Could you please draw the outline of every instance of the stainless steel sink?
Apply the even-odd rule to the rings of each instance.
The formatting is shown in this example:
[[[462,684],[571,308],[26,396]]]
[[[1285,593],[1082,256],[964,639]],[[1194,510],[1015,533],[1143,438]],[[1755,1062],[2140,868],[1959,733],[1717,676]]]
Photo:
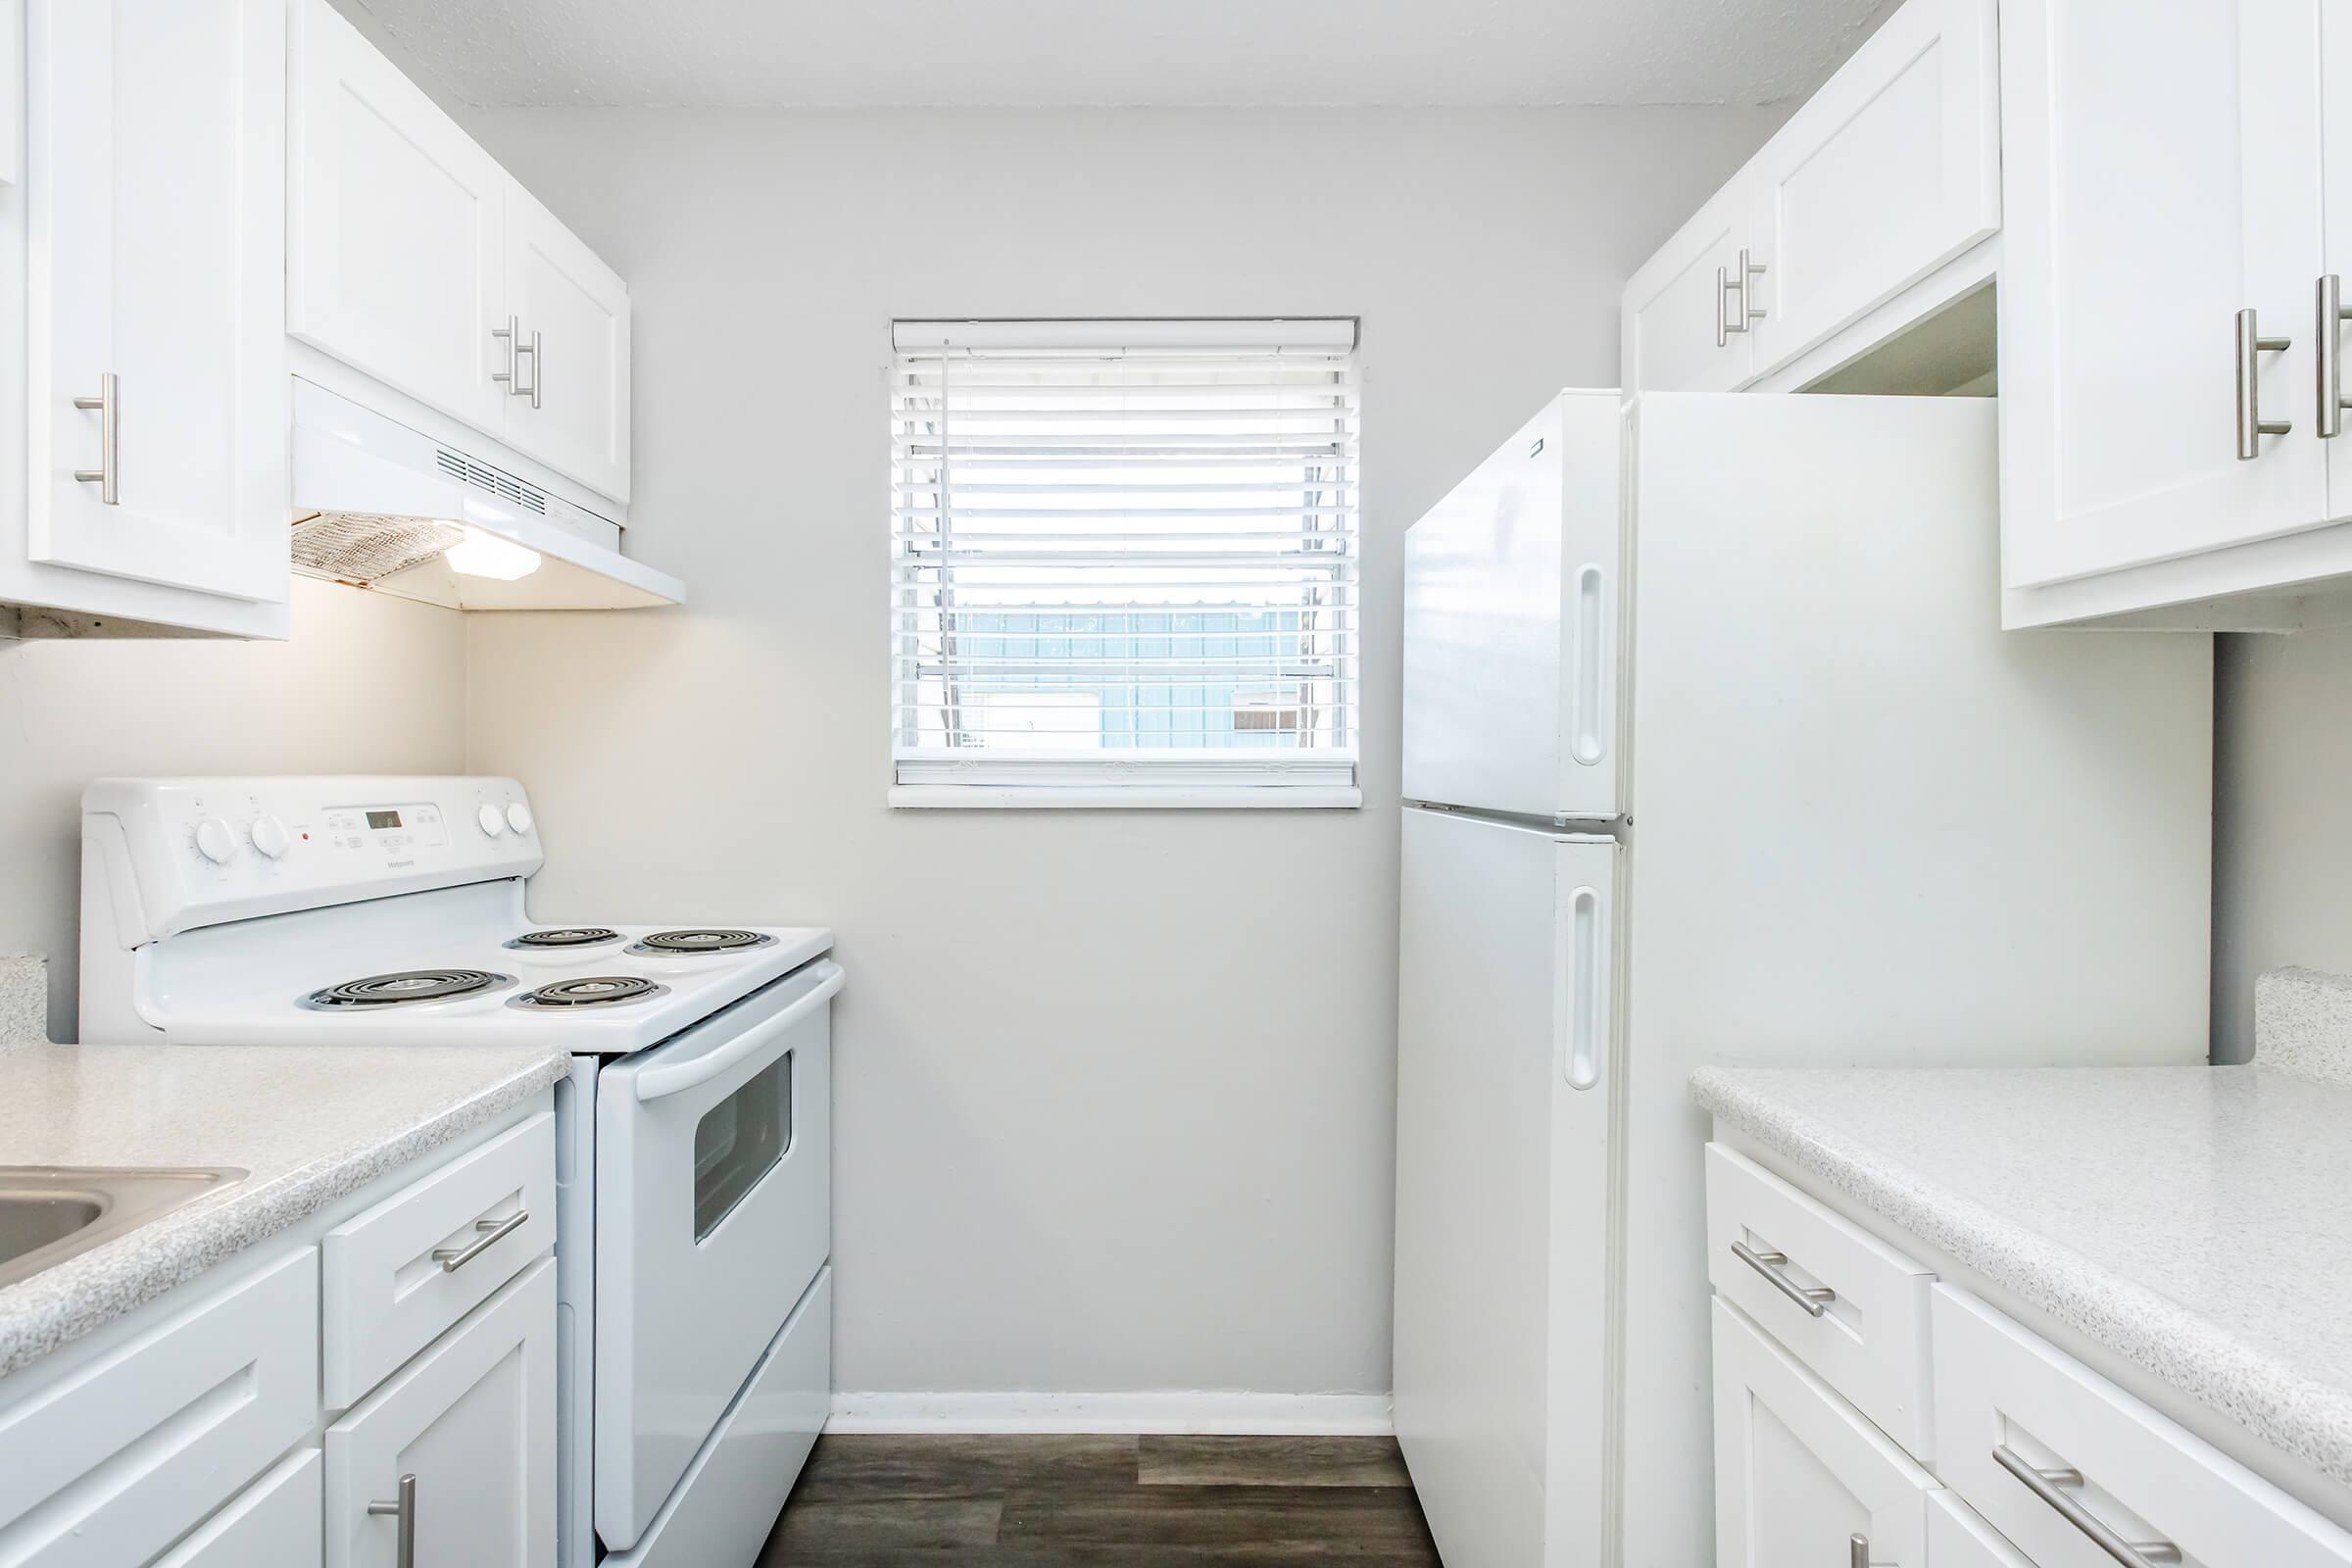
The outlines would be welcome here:
[[[241,1168],[0,1166],[0,1287],[8,1286],[109,1241],[248,1174]]]

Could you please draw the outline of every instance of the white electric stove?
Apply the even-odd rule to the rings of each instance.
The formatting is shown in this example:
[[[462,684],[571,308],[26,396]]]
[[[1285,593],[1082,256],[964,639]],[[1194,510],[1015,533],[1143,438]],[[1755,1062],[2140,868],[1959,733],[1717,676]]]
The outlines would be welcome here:
[[[101,779],[84,792],[80,1017],[84,1044],[526,1044],[543,1040],[573,1054],[573,1071],[557,1090],[560,1392],[559,1535],[562,1568],[751,1561],[821,1426],[830,1393],[829,1002],[844,980],[823,928],[532,923],[523,883],[543,863],[537,825],[521,787],[512,779],[456,777]]]

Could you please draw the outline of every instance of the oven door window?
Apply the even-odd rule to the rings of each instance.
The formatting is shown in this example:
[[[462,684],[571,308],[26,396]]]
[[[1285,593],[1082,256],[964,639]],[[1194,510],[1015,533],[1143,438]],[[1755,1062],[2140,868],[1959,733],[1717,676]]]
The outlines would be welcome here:
[[[702,1242],[786,1153],[792,1145],[792,1054],[787,1054],[757,1074],[702,1116],[696,1126],[694,1150],[694,1214],[696,1243]]]

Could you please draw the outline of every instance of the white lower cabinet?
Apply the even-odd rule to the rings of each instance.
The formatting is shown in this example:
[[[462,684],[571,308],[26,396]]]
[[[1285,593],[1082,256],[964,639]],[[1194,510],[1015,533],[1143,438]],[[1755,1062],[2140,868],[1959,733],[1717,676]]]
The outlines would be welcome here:
[[[0,1563],[10,1568],[117,1568],[149,1562],[314,1429],[318,1414],[318,1269],[316,1249],[305,1248],[265,1271],[201,1295],[148,1329],[0,1411]]]
[[[1715,1446],[1719,1568],[1814,1568],[1851,1563],[1853,1538],[1866,1540],[1868,1561],[1879,1568],[1927,1568],[1926,1501],[1936,1479],[1720,1297],[1714,1303]]]
[[[326,1432],[326,1563],[332,1568],[392,1568],[409,1561],[443,1568],[501,1568],[553,1561],[556,1518],[556,1278],[553,1258],[544,1258],[395,1375]],[[412,1550],[401,1554],[400,1542],[413,1531]]]
[[[154,1568],[291,1568],[322,1561],[322,1465],[320,1451],[313,1447],[290,1457],[233,1500],[193,1535],[155,1563]]]
[[[2176,1563],[2187,1568],[2352,1568],[2352,1533],[1974,1296],[1936,1277],[1754,1160],[1710,1144],[1709,1227],[1713,1237],[1747,1236],[1774,1244],[1763,1263],[1714,1275],[1713,1332],[1718,1568],[2100,1568]],[[1934,1475],[1919,1461],[1928,1450],[1898,1443],[1847,1398],[1885,1389],[1884,1369],[1914,1358],[1930,1372]],[[1916,1333],[1905,1319],[1913,1280],[1924,1285],[1929,1316]],[[1876,1253],[1902,1260],[1906,1272],[1870,1284]],[[1781,1308],[1761,1324],[1735,1303],[1743,1298]],[[1754,1292],[1766,1272],[1788,1271],[1786,1292]],[[1922,1408],[1901,1400],[1882,1406],[1901,1425]],[[1825,1272],[1795,1273],[1800,1254]],[[1841,1328],[1837,1307],[1855,1308]]]
[[[2352,1563],[2352,1536],[1999,1312],[1947,1284],[1933,1292],[1936,1416],[1942,1477],[1988,1522],[2043,1568],[2111,1568],[2130,1548],[2150,1563],[2259,1564],[2264,1568],[2344,1568]]]
[[[557,1288],[548,1236],[514,1218],[520,1197],[545,1215],[555,1174],[548,1095],[431,1169],[402,1173],[77,1342],[0,1379],[0,1568],[541,1568],[555,1561]],[[822,1335],[811,1374],[804,1351],[756,1419],[784,1428],[787,1441],[758,1450],[790,1474],[824,1415]],[[345,1347],[345,1368],[376,1366],[376,1354],[421,1327],[429,1339],[357,1386],[358,1402],[327,1426],[344,1401],[321,1400],[321,1345]],[[321,1241],[339,1242],[342,1288],[321,1297]],[[420,1313],[375,1311],[379,1288],[423,1304]]]

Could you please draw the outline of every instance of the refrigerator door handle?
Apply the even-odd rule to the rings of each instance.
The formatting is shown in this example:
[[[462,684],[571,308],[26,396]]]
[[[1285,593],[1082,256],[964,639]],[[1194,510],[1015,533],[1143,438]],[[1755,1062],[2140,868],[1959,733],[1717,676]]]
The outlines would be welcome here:
[[[1599,1065],[1605,1027],[1603,956],[1607,948],[1602,900],[1595,887],[1580,886],[1570,895],[1565,1054],[1564,1076],[1572,1089],[1583,1091],[1594,1088],[1599,1080]]]
[[[1606,606],[1605,581],[1601,566],[1587,563],[1576,575],[1576,663],[1570,750],[1576,761],[1588,767],[1597,765],[1606,757],[1608,721],[1604,707],[1609,687],[1604,667]]]

